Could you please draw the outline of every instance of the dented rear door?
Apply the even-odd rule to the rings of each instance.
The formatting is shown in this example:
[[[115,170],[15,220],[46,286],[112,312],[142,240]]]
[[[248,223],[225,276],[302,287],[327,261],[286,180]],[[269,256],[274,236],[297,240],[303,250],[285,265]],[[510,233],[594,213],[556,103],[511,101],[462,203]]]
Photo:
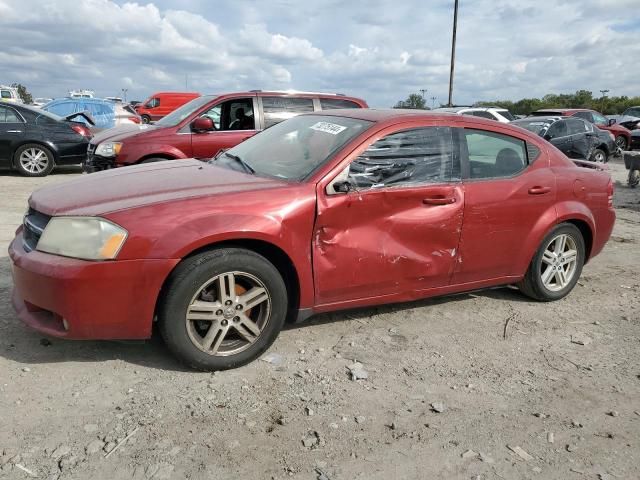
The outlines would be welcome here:
[[[459,154],[452,139],[454,128],[429,127],[387,131],[371,141],[364,152],[350,164],[347,178],[353,190],[347,193],[320,191],[318,195],[318,210],[313,242],[313,260],[317,305],[413,292],[449,284],[454,269],[464,210],[464,188],[459,180]]]

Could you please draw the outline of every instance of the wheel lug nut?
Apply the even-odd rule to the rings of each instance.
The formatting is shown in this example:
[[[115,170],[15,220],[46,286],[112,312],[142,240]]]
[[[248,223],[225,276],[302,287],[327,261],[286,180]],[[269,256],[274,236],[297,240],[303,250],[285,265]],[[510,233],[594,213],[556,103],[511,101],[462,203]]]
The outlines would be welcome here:
[[[228,323],[227,320],[222,320],[221,325],[223,326],[227,326]]]
[[[236,305],[236,310],[242,310],[243,308],[244,307],[240,304]]]
[[[223,313],[223,311],[221,310],[217,310],[216,313],[217,316],[221,316]]]
[[[232,304],[232,301],[231,300],[227,300],[226,302],[225,300],[225,305],[228,306]]]
[[[240,318],[240,317],[237,316],[233,318],[234,322],[239,322]]]

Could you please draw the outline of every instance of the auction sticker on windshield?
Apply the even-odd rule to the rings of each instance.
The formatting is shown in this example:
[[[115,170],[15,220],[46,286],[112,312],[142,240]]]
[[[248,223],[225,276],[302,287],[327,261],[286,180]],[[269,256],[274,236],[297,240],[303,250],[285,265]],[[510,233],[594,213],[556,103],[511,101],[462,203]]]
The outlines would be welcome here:
[[[336,135],[347,129],[347,127],[340,125],[332,123],[326,122],[318,122],[313,125],[309,127],[311,129],[331,134]]]

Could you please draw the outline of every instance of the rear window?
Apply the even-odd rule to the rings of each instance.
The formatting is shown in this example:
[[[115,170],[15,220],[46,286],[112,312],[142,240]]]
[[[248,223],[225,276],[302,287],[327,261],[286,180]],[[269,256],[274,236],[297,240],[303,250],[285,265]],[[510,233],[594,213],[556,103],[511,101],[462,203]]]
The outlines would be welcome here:
[[[521,127],[536,134],[540,134],[542,131],[547,129],[552,123],[540,121],[516,121],[512,123],[517,126]]]
[[[286,97],[262,97],[263,110],[266,129],[280,122],[296,116],[300,114],[314,111],[313,102],[312,98]]]
[[[510,121],[512,121],[516,119],[511,113],[509,110],[496,110],[496,112],[505,118]]]
[[[1,98],[12,98],[11,92],[8,90],[2,90],[0,94],[1,96]]]
[[[343,99],[333,99],[321,98],[320,101],[321,109],[324,110],[338,109],[353,108],[362,108],[357,103],[349,100]]]

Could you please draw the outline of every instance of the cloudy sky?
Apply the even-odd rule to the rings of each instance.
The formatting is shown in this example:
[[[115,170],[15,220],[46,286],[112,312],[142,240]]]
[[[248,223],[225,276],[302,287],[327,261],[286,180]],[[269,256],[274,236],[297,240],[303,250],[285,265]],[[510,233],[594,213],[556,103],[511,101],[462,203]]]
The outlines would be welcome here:
[[[115,0],[0,0],[0,83],[22,82],[36,96],[62,96],[71,88],[90,88],[100,96],[122,95],[121,89],[128,88],[128,99],[142,100],[156,90],[191,90],[210,93],[250,89],[290,89],[341,92],[364,98],[373,106],[386,107],[423,88],[430,102],[446,102],[447,94],[453,0],[259,0],[187,0],[132,3]],[[586,89],[591,90],[610,89],[609,95],[640,95],[640,0],[460,0],[454,102],[460,104],[493,99],[513,99]]]

